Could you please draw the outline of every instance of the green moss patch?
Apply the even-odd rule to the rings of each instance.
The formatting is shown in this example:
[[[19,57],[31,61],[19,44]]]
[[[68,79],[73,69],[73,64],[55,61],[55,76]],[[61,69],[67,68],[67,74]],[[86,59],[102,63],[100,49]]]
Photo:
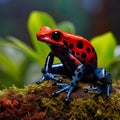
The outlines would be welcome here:
[[[110,100],[106,100],[104,96],[95,97],[97,98],[92,97],[92,94],[86,93],[85,94],[82,88],[77,89],[74,93],[73,93],[69,102],[65,102],[64,99],[66,95],[66,93],[62,93],[54,98],[51,94],[51,93],[59,89],[59,87],[53,86],[52,86],[50,81],[46,81],[39,85],[33,84],[26,86],[22,89],[20,89],[14,86],[8,89],[3,89],[5,90],[0,91],[0,120],[79,120],[96,120],[94,119],[101,120],[119,120],[120,116],[120,81],[119,81],[113,85],[113,91],[112,91]]]

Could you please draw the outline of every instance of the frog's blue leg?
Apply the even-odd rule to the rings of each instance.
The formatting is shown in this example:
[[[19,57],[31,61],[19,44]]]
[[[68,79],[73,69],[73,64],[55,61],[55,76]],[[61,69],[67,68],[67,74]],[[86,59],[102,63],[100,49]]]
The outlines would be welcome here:
[[[102,94],[102,93],[106,93],[106,99],[109,99],[110,98],[110,94],[112,87],[112,85],[111,84],[107,84],[105,88],[103,89],[98,90],[98,91],[95,95],[96,97]]]
[[[52,52],[50,52],[47,57],[46,60],[44,68],[42,70],[42,74],[43,72],[42,78],[37,81],[36,84],[39,84],[47,78],[49,78],[47,77],[51,75],[48,74],[51,67],[53,63],[54,58],[54,54],[53,56]],[[52,79],[52,76],[51,77]]]
[[[85,67],[82,63],[81,65],[78,66],[74,73],[70,82],[70,84],[62,84],[58,83],[60,84],[57,83],[56,85],[63,87],[59,90],[53,93],[52,94],[52,95],[56,95],[62,93],[60,92],[66,91],[67,93],[67,95],[65,99],[67,102],[69,99],[71,94],[76,87],[80,81],[82,79]]]
[[[107,98],[105,99],[109,99],[110,97],[110,93],[112,89],[112,84],[108,84],[106,88],[106,93],[107,91],[106,95],[107,93]]]
[[[111,88],[112,90],[112,85],[111,74],[110,73],[106,73],[106,70],[103,68],[97,68],[96,71],[99,71],[97,72],[96,72],[96,76],[98,76],[98,82],[99,80],[102,84],[103,85],[99,85],[101,89],[99,89],[101,90],[97,92],[99,93],[95,94],[98,96],[103,93],[107,94],[106,95],[106,99],[109,99],[110,98]],[[98,69],[99,70],[97,70],[97,69]],[[100,93],[100,91],[101,91],[101,92]]]
[[[54,64],[50,67],[48,71],[46,73],[46,68],[43,68],[42,71],[43,75],[41,79],[40,80],[36,82],[38,84],[45,80],[45,79],[52,80],[57,82],[61,82],[62,81],[55,77],[61,76],[65,76],[65,69],[62,63],[58,63],[60,64]]]
[[[112,83],[111,74],[110,73],[106,73],[104,79],[105,80],[101,80],[103,83],[105,87],[103,90],[105,94],[106,92],[106,99],[109,99],[110,98],[110,94],[112,89]]]
[[[54,55],[50,52],[47,57],[44,68],[42,70],[42,74],[43,72],[42,78],[35,83],[39,84],[46,79],[49,79],[59,82],[59,78],[58,80],[55,76],[59,76],[61,72],[62,73],[64,70],[63,64],[59,63],[61,64],[57,64],[53,65]]]
[[[91,91],[97,91],[97,93],[93,96],[97,96],[96,97],[103,93],[103,91],[100,87],[99,85],[97,86],[93,86],[84,90],[84,92],[88,93],[86,92]]]
[[[110,93],[112,88],[112,82],[110,73],[106,73],[106,70],[103,68],[96,68],[94,72],[95,75],[98,82],[99,82],[101,83],[93,87],[86,89],[85,88],[85,92],[92,91],[92,90],[96,90],[98,92],[94,95],[97,96],[98,96],[102,94],[102,93],[106,93],[107,99],[111,98],[110,97]]]

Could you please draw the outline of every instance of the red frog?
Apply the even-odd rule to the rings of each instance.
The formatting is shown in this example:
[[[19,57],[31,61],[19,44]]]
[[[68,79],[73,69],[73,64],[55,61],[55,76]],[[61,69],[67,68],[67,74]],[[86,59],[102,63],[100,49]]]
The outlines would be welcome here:
[[[98,96],[103,93],[106,93],[107,97],[107,100],[110,96],[110,92],[112,87],[111,77],[110,73],[106,73],[106,70],[103,68],[97,68],[97,57],[96,52],[94,48],[88,40],[80,36],[75,35],[67,33],[68,32],[62,32],[61,30],[57,29],[52,29],[46,26],[43,26],[37,34],[37,39],[45,43],[50,47],[51,51],[48,55],[46,61],[44,68],[42,70],[43,75],[41,79],[35,83],[40,84],[43,80],[48,79],[55,80],[54,85],[60,86],[62,88],[61,89],[51,94],[54,95],[54,96],[64,91],[68,92],[67,93],[65,100],[68,101],[73,91],[77,86],[79,82],[91,83],[95,85],[94,86],[84,90],[87,92],[90,90],[95,90],[98,92],[94,95],[97,96]],[[55,76],[66,76],[70,78],[71,79],[70,83],[63,84],[58,82],[62,82]],[[58,57],[60,59],[61,63],[57,64],[53,64],[54,58],[54,57]]]

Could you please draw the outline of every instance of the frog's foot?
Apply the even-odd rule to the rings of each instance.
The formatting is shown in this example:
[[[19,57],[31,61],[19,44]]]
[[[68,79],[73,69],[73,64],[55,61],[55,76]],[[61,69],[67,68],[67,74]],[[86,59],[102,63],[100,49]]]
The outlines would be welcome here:
[[[49,73],[44,73],[41,79],[36,82],[36,84],[39,84],[45,80],[52,80],[57,82],[61,82],[62,81],[58,79],[53,75],[55,74]]]
[[[58,83],[55,85],[62,87],[61,89],[51,94],[54,96],[55,96],[65,91],[66,93],[67,91],[67,97],[66,95],[65,101],[68,101],[70,97],[70,96],[72,93],[74,89],[74,87],[69,84],[62,84]]]
[[[83,75],[83,70],[84,72],[85,66],[82,64],[78,66],[74,73],[70,82],[70,84],[62,84],[56,83],[58,84],[55,84],[59,86],[63,88],[51,94],[56,95],[57,95],[64,91],[68,92],[67,93],[67,97],[66,95],[65,101],[68,101],[70,97],[70,95],[71,95],[73,91],[76,87],[81,79]]]
[[[100,90],[99,86],[91,86],[90,88],[84,89],[85,94],[86,93],[90,91],[97,91],[95,90],[99,91]]]
[[[106,99],[108,100],[110,98],[110,94],[112,87],[112,85],[111,84],[107,84],[105,88],[101,88],[100,86],[91,87],[84,90],[84,92],[88,93],[86,92],[91,91],[97,91],[97,93],[93,96],[97,97],[104,93],[106,94]]]
[[[84,90],[85,94],[86,93],[90,91],[97,91],[97,93],[93,96],[97,96],[96,97],[103,93],[103,89],[100,88],[100,86],[92,86],[92,87],[85,89]]]
[[[100,95],[104,93],[106,94],[106,100],[109,100],[110,99],[110,95],[112,87],[112,85],[111,84],[107,84],[105,88],[104,89],[100,89],[95,95],[95,97]]]
[[[45,76],[43,74],[42,78],[37,81],[36,84],[40,84],[41,83],[45,80]]]

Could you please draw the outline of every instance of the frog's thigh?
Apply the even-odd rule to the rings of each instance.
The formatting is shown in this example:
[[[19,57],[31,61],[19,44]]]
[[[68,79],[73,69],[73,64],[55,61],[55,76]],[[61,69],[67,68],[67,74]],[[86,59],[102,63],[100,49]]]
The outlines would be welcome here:
[[[85,68],[86,67],[82,64],[80,65],[79,65],[72,76],[72,78],[70,84],[72,87],[78,86],[77,85],[80,81],[82,79]]]
[[[53,74],[57,74],[66,75],[66,70],[62,63],[57,63],[59,64],[53,64],[51,68],[51,73]]]

